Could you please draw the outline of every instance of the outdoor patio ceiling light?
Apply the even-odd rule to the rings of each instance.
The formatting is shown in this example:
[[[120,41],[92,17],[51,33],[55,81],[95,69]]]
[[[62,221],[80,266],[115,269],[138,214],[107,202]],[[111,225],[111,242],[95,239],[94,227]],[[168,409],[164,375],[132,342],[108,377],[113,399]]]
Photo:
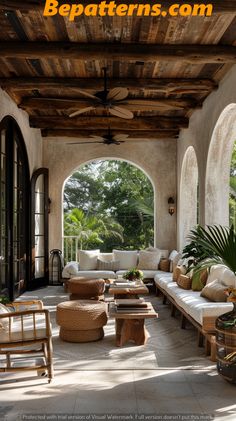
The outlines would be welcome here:
[[[175,202],[173,197],[169,197],[168,200],[168,213],[172,216],[175,212]]]

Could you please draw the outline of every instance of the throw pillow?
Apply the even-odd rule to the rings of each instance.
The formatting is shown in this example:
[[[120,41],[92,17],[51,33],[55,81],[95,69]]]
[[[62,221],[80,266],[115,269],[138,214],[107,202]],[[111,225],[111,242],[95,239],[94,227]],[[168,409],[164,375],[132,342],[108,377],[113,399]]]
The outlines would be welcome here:
[[[170,263],[169,259],[161,259],[159,264],[159,268],[160,270],[165,272],[169,272],[170,267]]]
[[[183,289],[188,290],[192,289],[191,288],[192,281],[190,277],[186,275],[181,274],[178,279],[177,282],[178,286]]]
[[[193,273],[192,278],[192,290],[195,291],[201,291],[204,287],[206,284],[208,275],[208,271],[205,269],[196,273]]]
[[[226,288],[218,279],[215,280],[205,286],[202,290],[200,295],[205,298],[209,299],[210,301],[217,302],[226,302],[227,300],[227,296],[224,292]]]
[[[170,272],[173,272],[174,268],[177,266],[178,262],[179,261],[181,257],[181,253],[177,252],[178,251],[174,250],[170,253],[169,257],[170,263]]]
[[[63,269],[62,274],[62,278],[69,278],[73,276],[78,274],[79,266],[77,262],[72,261],[72,262],[67,263],[65,267]]]
[[[144,250],[147,251],[156,253],[160,253],[160,256],[161,260],[163,258],[168,259],[169,254],[169,250],[164,250],[157,248],[155,248],[151,246],[150,246]]]
[[[140,251],[139,254],[139,258],[138,269],[145,270],[157,270],[160,259],[160,252]]]
[[[173,271],[173,275],[172,277],[173,281],[177,282],[178,279],[181,274],[185,275],[187,270],[185,266],[181,266],[177,265]]]
[[[120,261],[116,260],[110,261],[109,262],[98,258],[97,261],[97,270],[112,271],[118,271],[120,268]]]
[[[79,250],[79,260],[80,270],[96,270],[97,268],[97,259],[99,255],[100,251],[101,250]]]
[[[138,254],[137,250],[133,251],[115,250],[113,250],[114,260],[119,261],[120,261],[120,269],[124,270],[129,269],[136,267],[137,267],[138,255]]]

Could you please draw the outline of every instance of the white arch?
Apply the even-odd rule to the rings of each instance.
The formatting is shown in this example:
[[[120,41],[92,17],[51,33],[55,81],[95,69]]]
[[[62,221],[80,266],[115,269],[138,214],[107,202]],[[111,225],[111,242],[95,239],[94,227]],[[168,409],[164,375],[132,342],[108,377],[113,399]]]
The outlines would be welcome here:
[[[193,146],[189,146],[186,151],[183,159],[181,171],[180,186],[180,194],[178,212],[178,228],[179,247],[181,251],[186,243],[186,239],[189,232],[197,223],[197,213],[198,191],[198,166],[196,154]]]
[[[126,162],[131,165],[137,168],[147,177],[151,184],[153,189],[154,201],[154,247],[156,244],[156,229],[157,225],[156,216],[156,191],[155,184],[151,177],[150,176],[141,166],[134,162],[130,160],[122,158],[112,157],[102,157],[100,158],[95,158],[84,161],[86,162],[81,163],[73,169],[63,182],[61,194],[62,212],[62,219],[61,217],[62,225],[62,232],[64,232],[64,211],[63,207],[64,193],[65,186],[68,180],[74,172],[82,167],[87,164],[98,161],[110,161],[114,160],[117,161]]]
[[[236,139],[236,104],[229,104],[223,111],[218,119],[213,132],[210,144],[207,160],[205,187],[206,187],[205,200],[205,225],[220,224],[225,226],[229,226],[229,187],[230,167],[234,143]]]

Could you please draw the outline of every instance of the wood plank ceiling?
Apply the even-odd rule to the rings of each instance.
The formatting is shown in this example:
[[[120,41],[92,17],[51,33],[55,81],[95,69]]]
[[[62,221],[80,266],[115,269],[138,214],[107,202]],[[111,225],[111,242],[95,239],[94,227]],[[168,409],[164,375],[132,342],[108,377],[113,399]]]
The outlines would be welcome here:
[[[188,120],[194,110],[202,106],[203,101],[217,86],[220,81],[236,61],[236,1],[212,1],[214,13],[211,17],[94,17],[79,17],[73,22],[69,22],[68,18],[59,16],[43,18],[44,0],[29,0],[22,3],[18,0],[0,1],[0,86],[11,96],[18,106],[29,113],[31,127],[42,129],[43,136],[62,136],[87,137],[91,134],[104,134],[109,124],[114,133],[127,133],[130,137],[149,138],[177,138],[180,129],[188,127]],[[102,68],[107,67],[109,79],[109,87],[125,87],[129,89],[126,108],[134,113],[133,120],[124,120],[107,114],[106,110],[99,108],[70,119],[68,115],[91,104],[90,99],[83,95],[80,90],[84,90],[92,94],[103,89]]]

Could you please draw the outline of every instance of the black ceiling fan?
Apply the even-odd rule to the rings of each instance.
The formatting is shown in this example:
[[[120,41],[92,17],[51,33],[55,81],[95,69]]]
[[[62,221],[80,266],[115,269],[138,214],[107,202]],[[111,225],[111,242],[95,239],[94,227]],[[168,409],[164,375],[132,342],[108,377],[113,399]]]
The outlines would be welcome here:
[[[109,114],[125,119],[132,119],[134,116],[132,112],[124,108],[119,106],[125,98],[127,98],[129,92],[127,88],[117,87],[109,90],[107,86],[107,68],[105,67],[103,68],[104,80],[104,90],[97,92],[93,95],[83,90],[79,90],[79,92],[91,100],[91,106],[86,107],[76,111],[68,116],[72,118],[78,115],[94,110],[99,107],[103,107],[107,110]]]
[[[88,141],[74,142],[69,143],[70,145],[81,144],[89,144],[93,143],[94,144],[99,143],[107,145],[113,145],[111,144],[119,145],[127,140],[129,136],[125,134],[115,135],[112,134],[110,127],[109,127],[107,132],[105,135],[101,136],[96,136],[92,135],[88,137],[92,139],[92,141]]]

